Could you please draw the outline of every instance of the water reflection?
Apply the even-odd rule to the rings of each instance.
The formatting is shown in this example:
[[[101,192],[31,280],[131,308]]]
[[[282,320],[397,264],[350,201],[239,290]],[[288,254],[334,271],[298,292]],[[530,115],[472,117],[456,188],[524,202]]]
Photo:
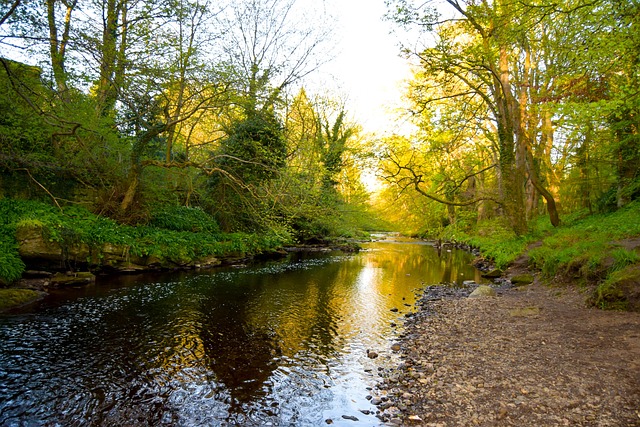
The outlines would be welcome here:
[[[329,418],[337,425],[377,425],[377,419],[360,411],[373,409],[366,399],[367,387],[376,384],[376,367],[394,357],[389,348],[395,332],[390,324],[412,308],[416,291],[426,284],[480,279],[469,265],[470,255],[456,251],[439,255],[432,247],[424,244],[391,242],[370,244],[365,252],[354,255],[292,255],[291,260],[244,269],[228,269],[197,274],[183,273],[113,278],[82,289],[62,291],[18,314],[0,316],[0,419],[0,425],[185,425],[321,425]],[[382,356],[375,360],[366,358],[366,349],[374,349]],[[360,422],[343,420],[342,415],[356,416]]]

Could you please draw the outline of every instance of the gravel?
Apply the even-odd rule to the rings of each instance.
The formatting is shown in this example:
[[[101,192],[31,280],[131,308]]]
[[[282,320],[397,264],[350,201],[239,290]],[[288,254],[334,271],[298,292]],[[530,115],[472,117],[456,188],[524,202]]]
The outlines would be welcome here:
[[[608,312],[584,307],[584,297],[577,289],[545,287],[536,283],[525,287],[511,288],[504,282],[496,287],[497,297],[466,298],[475,286],[462,288],[428,287],[419,303],[421,309],[405,321],[405,330],[399,342],[402,364],[385,370],[382,381],[372,393],[378,409],[377,415],[385,425],[438,426],[640,426],[640,313]]]

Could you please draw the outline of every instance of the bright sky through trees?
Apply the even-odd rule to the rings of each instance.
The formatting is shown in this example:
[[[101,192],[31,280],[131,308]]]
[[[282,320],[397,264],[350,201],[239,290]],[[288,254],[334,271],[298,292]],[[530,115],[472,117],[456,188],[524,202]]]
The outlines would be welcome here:
[[[347,108],[367,132],[383,132],[393,130],[393,117],[392,110],[398,108],[403,91],[402,87],[403,81],[409,77],[409,68],[405,59],[399,57],[399,50],[394,35],[390,34],[392,24],[382,19],[386,11],[384,0],[326,0],[326,9],[335,16],[336,20],[334,31],[336,43],[335,59],[323,67],[312,79],[323,85],[337,86],[339,92],[347,95]]]

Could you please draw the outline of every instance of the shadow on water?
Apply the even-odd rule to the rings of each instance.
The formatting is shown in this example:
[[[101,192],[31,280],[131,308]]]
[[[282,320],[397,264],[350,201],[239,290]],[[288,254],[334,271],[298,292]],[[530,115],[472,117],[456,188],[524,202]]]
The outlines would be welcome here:
[[[366,245],[366,250],[358,254],[292,254],[288,260],[235,269],[102,278],[93,286],[57,292],[27,309],[0,317],[0,426],[79,425],[309,425],[322,425],[330,418],[334,425],[378,425],[367,398],[367,388],[376,384],[378,368],[398,360],[390,348],[402,316],[411,310],[418,291],[428,284],[480,280],[479,275],[469,264],[472,257],[460,251],[437,253],[431,246],[414,242],[379,242]],[[368,348],[381,354],[376,360],[366,357]],[[341,415],[357,416],[358,421],[344,420]]]

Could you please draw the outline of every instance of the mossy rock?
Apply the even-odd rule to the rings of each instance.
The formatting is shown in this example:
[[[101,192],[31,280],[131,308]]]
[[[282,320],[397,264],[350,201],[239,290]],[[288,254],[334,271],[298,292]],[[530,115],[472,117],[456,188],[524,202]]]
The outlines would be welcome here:
[[[482,277],[487,278],[498,278],[502,276],[503,275],[503,271],[500,269],[495,269],[488,271],[481,274]]]
[[[603,309],[623,310],[636,311],[640,312],[640,265],[632,265],[622,270],[614,272],[602,283],[596,288],[589,301],[593,305]]]
[[[37,300],[42,297],[43,293],[30,289],[0,289],[0,311],[3,311],[12,308],[21,306]]]
[[[76,286],[81,285],[85,285],[91,283],[95,281],[95,277],[92,273],[88,272],[76,272],[74,273],[56,273],[50,280],[51,286],[55,287]]]
[[[512,283],[515,287],[528,285],[534,282],[534,278],[533,275],[529,274],[519,274],[521,275],[516,275],[510,278],[511,283]]]

